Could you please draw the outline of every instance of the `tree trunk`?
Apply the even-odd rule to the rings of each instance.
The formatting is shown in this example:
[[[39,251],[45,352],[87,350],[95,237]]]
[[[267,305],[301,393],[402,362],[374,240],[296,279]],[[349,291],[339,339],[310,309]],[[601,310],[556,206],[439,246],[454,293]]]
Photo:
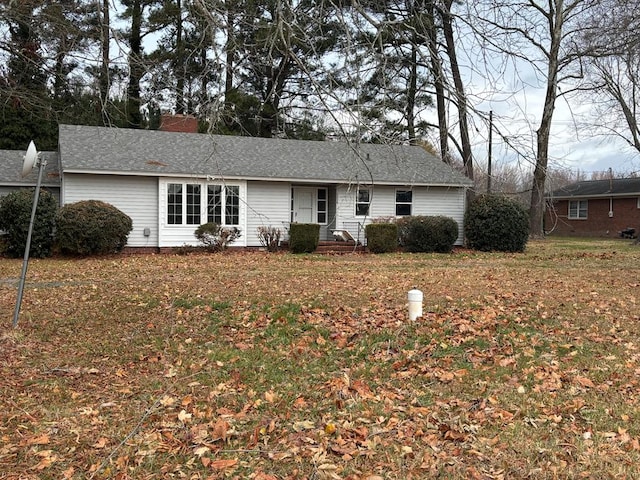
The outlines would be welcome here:
[[[234,71],[235,57],[236,53],[234,27],[235,21],[234,13],[230,4],[231,2],[227,0],[226,5],[227,10],[226,15],[227,20],[226,29],[227,38],[225,48],[226,55],[225,70],[225,83],[224,87],[225,95],[223,123],[230,129],[234,123],[233,106],[231,99],[233,88]]]
[[[110,85],[109,67],[110,61],[110,9],[109,0],[102,0],[101,4],[99,3],[101,10],[99,14],[101,40],[101,64],[99,78],[99,90],[102,118],[105,125],[109,125],[109,120],[106,107],[108,101]]]
[[[442,159],[446,164],[451,164],[451,158],[448,151],[448,126],[446,112],[446,103],[444,83],[444,75],[441,60],[438,53],[437,30],[435,24],[435,6],[433,1],[429,1],[429,8],[428,47],[430,57],[431,67],[436,95],[436,106],[438,121],[438,125],[440,149]]]
[[[454,84],[459,120],[459,125],[463,162],[465,173],[468,178],[473,180],[474,174],[473,159],[468,127],[467,110],[467,102],[463,82],[458,63],[452,24],[452,17],[450,10],[452,4],[452,0],[446,0],[444,4],[445,10],[441,11],[446,48],[447,53],[450,63]],[[469,199],[473,198],[473,192],[469,189]]]
[[[136,0],[132,2],[131,13],[131,28],[129,41],[130,45],[129,61],[129,82],[127,91],[128,101],[127,114],[129,126],[135,128],[141,128],[142,124],[142,117],[140,109],[140,81],[144,73],[141,55],[142,51],[141,40],[142,18],[142,9],[141,0]]]
[[[184,98],[185,88],[185,72],[186,64],[184,44],[183,34],[182,13],[182,0],[176,0],[177,17],[176,18],[176,55],[174,63],[174,74],[176,77],[176,100],[175,109],[177,114],[185,114],[185,102]]]
[[[416,144],[417,142],[415,127],[415,99],[417,92],[417,52],[416,41],[414,40],[411,46],[411,69],[408,88],[407,91],[407,104],[406,108],[407,130],[410,144]]]
[[[540,238],[544,235],[543,222],[545,207],[545,186],[547,173],[549,140],[553,113],[557,96],[557,90],[560,46],[562,38],[563,18],[562,0],[556,6],[555,13],[550,13],[548,17],[551,37],[551,46],[549,51],[547,77],[547,86],[541,122],[537,132],[537,141],[536,164],[534,172],[531,196],[529,223],[531,236]]]

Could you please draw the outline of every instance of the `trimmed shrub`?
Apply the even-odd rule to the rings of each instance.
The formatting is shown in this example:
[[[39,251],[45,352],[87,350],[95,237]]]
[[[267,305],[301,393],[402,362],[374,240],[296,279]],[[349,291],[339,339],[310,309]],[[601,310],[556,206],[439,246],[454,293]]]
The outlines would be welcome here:
[[[365,226],[365,233],[367,240],[367,247],[370,252],[375,253],[383,253],[392,252],[396,250],[398,246],[398,226],[394,223],[372,223]]]
[[[0,199],[0,229],[6,232],[3,236],[4,250],[5,254],[12,257],[20,257],[24,255],[33,205],[35,189],[27,189],[12,192]],[[57,199],[48,191],[41,189],[38,201],[31,239],[30,257],[43,258],[51,255],[53,243],[53,237],[56,220],[56,213],[58,209]]]
[[[57,218],[56,242],[62,253],[74,255],[105,255],[121,251],[126,244],[128,235],[132,229],[132,222],[131,218],[113,205],[97,200],[87,200],[68,204],[59,209]]]
[[[471,202],[465,214],[465,234],[468,246],[474,249],[487,251],[523,252],[529,236],[529,225],[527,212],[519,203],[506,197],[497,195],[481,195]]]
[[[257,229],[257,235],[260,242],[262,246],[266,248],[270,252],[274,252],[278,250],[280,244],[281,230],[278,228],[270,226],[259,226]]]
[[[315,251],[318,246],[320,226],[319,224],[299,223],[291,223],[289,231],[289,248],[292,253],[311,253]]]
[[[210,222],[201,225],[196,229],[194,234],[197,239],[204,244],[207,249],[211,251],[222,251],[227,249],[229,245],[239,238],[241,237],[241,231],[236,227],[224,227],[215,223]]]
[[[457,222],[453,218],[442,216],[412,216],[401,219],[398,223],[399,235],[399,241],[406,251],[413,252],[430,252],[447,253],[451,251],[459,233]]]

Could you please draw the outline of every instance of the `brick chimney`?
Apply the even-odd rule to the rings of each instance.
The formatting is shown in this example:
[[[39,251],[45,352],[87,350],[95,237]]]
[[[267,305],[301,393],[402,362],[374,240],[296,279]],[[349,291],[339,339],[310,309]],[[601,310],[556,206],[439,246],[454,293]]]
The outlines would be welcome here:
[[[175,114],[162,114],[159,129],[162,131],[171,132],[198,133],[198,122],[197,118],[191,115]]]

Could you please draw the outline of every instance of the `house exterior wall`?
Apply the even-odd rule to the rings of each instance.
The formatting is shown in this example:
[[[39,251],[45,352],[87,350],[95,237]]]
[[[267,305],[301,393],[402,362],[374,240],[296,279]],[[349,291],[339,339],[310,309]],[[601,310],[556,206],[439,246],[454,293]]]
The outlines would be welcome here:
[[[62,187],[62,203],[67,204],[85,200],[99,200],[111,204],[132,218],[133,229],[129,235],[127,245],[131,247],[155,247],[158,243],[158,182],[156,178],[147,177],[104,175],[72,174],[66,173],[63,178]],[[144,235],[144,228],[149,228],[150,233],[148,237]]]
[[[259,246],[260,242],[257,235],[257,228],[261,226],[269,226],[280,229],[282,233],[281,239],[286,238],[286,229],[289,225],[291,213],[291,187],[290,183],[284,182],[274,182],[252,181],[247,183],[247,194],[246,201],[248,205],[247,214],[247,226],[246,230],[243,234],[248,246]]]
[[[611,199],[607,198],[575,199],[576,200],[588,200],[587,219],[568,219],[569,200],[557,200],[552,203],[548,204],[545,215],[545,230],[552,235],[581,236],[605,236],[614,237],[618,236],[618,232],[629,227],[636,229],[636,233],[640,232],[640,205],[637,197],[629,198],[615,198]],[[609,216],[610,207],[613,213],[613,217]]]
[[[395,217],[396,199],[396,190],[405,188],[390,186],[375,186],[371,191],[369,215],[365,217],[361,216],[356,216],[355,207],[357,187],[353,185],[337,187],[337,229],[347,229],[353,237],[363,241],[364,237],[363,227],[374,219],[382,217]],[[412,215],[420,215],[435,216],[440,215],[452,218],[459,224],[459,235],[455,245],[461,245],[463,241],[463,226],[465,207],[465,188],[429,187],[413,187],[412,210]]]
[[[114,205],[132,218],[133,228],[128,240],[127,247],[176,247],[199,244],[193,233],[198,225],[169,225],[167,219],[168,185],[172,183],[201,184],[205,193],[206,186],[217,182],[198,178],[184,177],[147,177],[112,175],[66,174],[63,178],[62,189],[62,203],[66,204],[84,200],[100,200]],[[282,230],[282,239],[285,239],[291,216],[291,198],[293,185],[288,182],[248,181],[225,182],[225,185],[238,185],[240,190],[239,225],[242,235],[233,245],[238,247],[249,246],[261,246],[256,232],[259,226],[273,226]],[[346,229],[357,239],[364,243],[364,225],[379,217],[395,217],[395,197],[397,188],[393,186],[377,186],[372,190],[370,212],[367,217],[355,216],[356,187],[347,185],[327,186],[328,199],[327,224],[321,227],[321,239],[330,239],[332,229]],[[465,188],[427,187],[413,187],[412,215],[442,215],[450,217],[458,222],[460,233],[456,244],[463,244],[463,221],[465,206]],[[144,235],[145,228],[149,230],[149,236]]]

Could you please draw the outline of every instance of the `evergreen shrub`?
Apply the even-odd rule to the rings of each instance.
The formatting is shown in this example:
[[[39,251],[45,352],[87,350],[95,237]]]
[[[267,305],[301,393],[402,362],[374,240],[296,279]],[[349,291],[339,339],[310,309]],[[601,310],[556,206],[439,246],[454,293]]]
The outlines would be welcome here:
[[[451,252],[459,233],[457,222],[452,218],[444,216],[412,216],[403,218],[398,221],[398,227],[399,243],[407,252],[431,252],[444,253]]]
[[[87,200],[68,204],[60,208],[57,217],[56,242],[61,252],[73,255],[104,255],[121,251],[126,244],[128,236],[132,229],[132,222],[131,218],[113,205],[97,200]]]
[[[395,251],[398,246],[398,226],[394,223],[370,223],[365,228],[365,233],[367,240],[367,247],[370,252],[375,253],[386,253]]]
[[[481,195],[471,202],[465,214],[465,235],[468,246],[476,250],[489,251],[523,252],[529,237],[529,225],[527,211],[517,202],[501,195]]]
[[[12,192],[0,198],[0,231],[6,232],[3,236],[4,253],[11,257],[20,257],[24,255],[33,205],[35,189],[26,189]],[[51,255],[54,240],[53,236],[55,227],[58,204],[55,196],[46,190],[41,189],[39,196],[32,234],[30,252],[30,257],[43,258]]]
[[[289,231],[289,248],[292,253],[311,253],[315,251],[318,246],[320,226],[319,224],[303,223],[291,223]]]

